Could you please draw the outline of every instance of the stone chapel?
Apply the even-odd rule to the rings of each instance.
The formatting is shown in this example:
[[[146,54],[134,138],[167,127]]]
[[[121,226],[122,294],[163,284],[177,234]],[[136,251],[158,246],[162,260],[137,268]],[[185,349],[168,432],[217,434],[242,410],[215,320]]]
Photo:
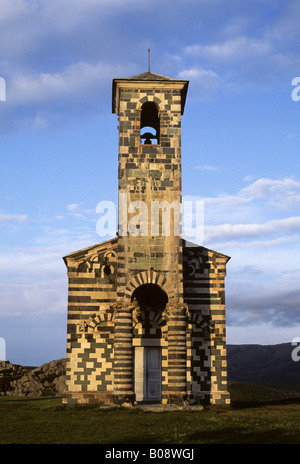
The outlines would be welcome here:
[[[185,241],[175,227],[175,212],[170,211],[169,233],[162,230],[163,215],[174,202],[181,202],[181,118],[184,112],[189,81],[173,79],[150,71],[128,78],[112,79],[112,112],[118,116],[119,150],[118,184],[119,198],[118,229],[114,238],[70,254],[63,258],[67,268],[68,286],[66,392],[63,402],[68,405],[98,402],[109,404],[132,404],[155,403],[185,405],[204,403],[229,404],[230,398],[227,389],[225,295],[226,264],[230,258],[218,252]],[[159,206],[159,223],[154,226],[141,220],[132,233],[129,226],[131,218],[136,218],[141,203],[150,209],[153,204]]]

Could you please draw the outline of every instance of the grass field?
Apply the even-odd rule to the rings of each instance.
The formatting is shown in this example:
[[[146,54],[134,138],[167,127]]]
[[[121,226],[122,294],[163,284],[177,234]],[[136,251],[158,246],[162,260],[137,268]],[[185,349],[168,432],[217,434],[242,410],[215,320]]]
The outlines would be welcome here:
[[[8,397],[0,397],[0,444],[7,444],[193,444],[296,444],[300,442],[300,403],[294,403],[266,405],[258,407],[235,409],[231,408],[209,407],[201,411],[146,412],[140,409],[112,409],[104,410],[96,406],[67,408],[61,405],[61,398],[53,397],[26,398]]]

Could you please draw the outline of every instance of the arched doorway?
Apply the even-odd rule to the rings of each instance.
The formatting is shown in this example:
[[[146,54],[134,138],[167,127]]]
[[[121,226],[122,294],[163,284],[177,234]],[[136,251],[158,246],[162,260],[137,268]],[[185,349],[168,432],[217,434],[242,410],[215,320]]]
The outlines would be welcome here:
[[[162,315],[168,301],[168,296],[157,284],[143,284],[136,288],[132,295],[132,300],[136,298],[139,304],[140,310],[139,321],[134,328],[133,333],[134,359],[135,363],[134,372],[134,387],[137,402],[160,402],[162,399],[162,376],[163,370],[162,359],[165,349],[162,338],[162,330],[164,323]]]

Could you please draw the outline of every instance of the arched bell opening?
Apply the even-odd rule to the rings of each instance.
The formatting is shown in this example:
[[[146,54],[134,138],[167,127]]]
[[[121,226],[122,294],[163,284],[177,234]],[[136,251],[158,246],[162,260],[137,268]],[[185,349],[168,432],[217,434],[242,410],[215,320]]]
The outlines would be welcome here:
[[[141,114],[140,130],[141,142],[143,144],[160,144],[160,122],[158,109],[157,105],[153,102],[146,102],[142,105]]]

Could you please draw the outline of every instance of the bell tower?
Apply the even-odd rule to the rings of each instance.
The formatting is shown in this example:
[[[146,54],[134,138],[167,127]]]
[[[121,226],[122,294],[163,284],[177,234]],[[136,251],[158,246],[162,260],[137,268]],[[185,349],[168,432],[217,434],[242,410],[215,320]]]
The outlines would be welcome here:
[[[167,283],[166,293],[169,306],[176,308],[171,314],[177,331],[169,330],[168,369],[168,377],[172,386],[172,396],[186,392],[185,316],[183,302],[182,247],[181,228],[181,118],[183,114],[188,86],[188,81],[178,80],[149,72],[125,79],[113,79],[113,112],[119,116],[119,183],[118,254],[119,263],[118,272],[118,300],[123,303],[129,296],[132,300],[132,290],[135,286],[146,285],[160,285]],[[128,362],[128,385],[121,381],[120,392],[132,392],[131,380],[132,362],[130,333],[128,333],[128,353],[124,352],[125,344],[120,342],[120,363]],[[125,326],[121,326],[120,333],[124,335]],[[120,371],[120,379],[124,379],[124,371]],[[120,325],[124,320],[124,314],[120,319]]]
[[[123,284],[137,273],[150,270],[155,270],[165,273],[176,289],[173,297],[182,298],[181,223],[181,117],[183,113],[188,85],[188,81],[180,81],[148,72],[126,79],[113,79],[113,110],[119,117],[119,204],[118,230],[119,244],[118,296],[123,299],[126,291]]]

